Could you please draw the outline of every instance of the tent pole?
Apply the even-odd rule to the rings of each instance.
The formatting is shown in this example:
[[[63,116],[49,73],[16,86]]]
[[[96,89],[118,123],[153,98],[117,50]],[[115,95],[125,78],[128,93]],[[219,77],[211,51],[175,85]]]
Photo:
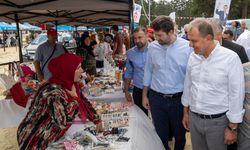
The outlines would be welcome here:
[[[5,49],[6,42],[5,37],[7,36],[5,31],[3,29],[3,44],[4,52],[6,52],[6,47]],[[8,39],[8,38],[7,37],[7,39]]]
[[[57,33],[58,29],[58,21],[55,21],[55,25],[56,27],[55,28]]]
[[[130,35],[132,35],[134,28],[134,21],[133,16],[134,4],[134,0],[130,0],[129,3],[130,1],[129,8],[130,12],[129,13],[129,25],[130,27],[129,26],[130,31]],[[134,44],[134,40],[133,42],[132,38],[130,38],[130,42],[132,47]]]
[[[19,58],[21,64],[23,62],[22,51],[22,47],[20,37],[19,21],[18,15],[19,14],[15,13],[15,19],[17,30],[17,36],[19,48]]]

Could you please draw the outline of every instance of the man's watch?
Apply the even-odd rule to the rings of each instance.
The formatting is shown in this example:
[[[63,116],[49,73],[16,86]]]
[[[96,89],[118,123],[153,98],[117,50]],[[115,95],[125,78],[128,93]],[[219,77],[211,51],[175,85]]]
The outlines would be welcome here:
[[[233,128],[232,128],[228,125],[227,127],[230,131],[237,132],[238,130],[238,128],[237,127]]]

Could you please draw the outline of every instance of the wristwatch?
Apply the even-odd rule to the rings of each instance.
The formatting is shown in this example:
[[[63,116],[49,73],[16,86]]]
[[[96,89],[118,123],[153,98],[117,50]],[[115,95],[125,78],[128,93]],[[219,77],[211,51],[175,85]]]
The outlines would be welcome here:
[[[231,131],[235,132],[239,131],[238,130],[237,126],[236,128],[232,128],[229,126],[226,127]]]

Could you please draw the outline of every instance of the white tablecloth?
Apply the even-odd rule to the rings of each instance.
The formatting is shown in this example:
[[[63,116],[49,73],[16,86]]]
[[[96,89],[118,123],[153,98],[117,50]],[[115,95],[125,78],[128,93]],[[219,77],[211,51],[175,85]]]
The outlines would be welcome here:
[[[116,144],[111,147],[113,148],[121,150],[164,150],[164,147],[161,141],[156,132],[152,123],[142,110],[141,110],[135,105],[129,109],[129,123],[128,132],[123,136],[128,137],[131,139],[127,142],[120,142],[114,143]],[[77,131],[81,131],[84,127],[84,125],[83,125],[75,124],[77,125],[72,125],[70,129],[68,130],[66,134],[72,134],[76,132]]]
[[[3,100],[0,100],[0,128],[7,128],[18,127],[18,126],[23,119],[26,115],[27,111],[28,113],[28,108],[24,108],[18,105],[11,99],[7,99]]]
[[[0,120],[1,118],[0,124],[0,128],[7,128],[18,127],[18,126],[25,116],[28,111],[29,105],[29,103],[28,103],[26,108],[24,108],[18,105],[11,99],[3,99],[5,100],[0,100]],[[115,93],[109,94],[105,94],[99,97],[86,97],[90,100],[93,100],[107,102],[120,102],[125,101],[125,97],[123,92],[121,91],[115,91]]]

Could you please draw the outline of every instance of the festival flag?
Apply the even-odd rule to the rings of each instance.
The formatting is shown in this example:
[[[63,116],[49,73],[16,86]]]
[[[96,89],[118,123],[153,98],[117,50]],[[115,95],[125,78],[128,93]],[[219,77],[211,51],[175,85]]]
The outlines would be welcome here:
[[[142,9],[141,5],[135,3],[134,6],[133,16],[134,20],[135,23],[139,23],[139,22],[141,15],[141,7]]]

